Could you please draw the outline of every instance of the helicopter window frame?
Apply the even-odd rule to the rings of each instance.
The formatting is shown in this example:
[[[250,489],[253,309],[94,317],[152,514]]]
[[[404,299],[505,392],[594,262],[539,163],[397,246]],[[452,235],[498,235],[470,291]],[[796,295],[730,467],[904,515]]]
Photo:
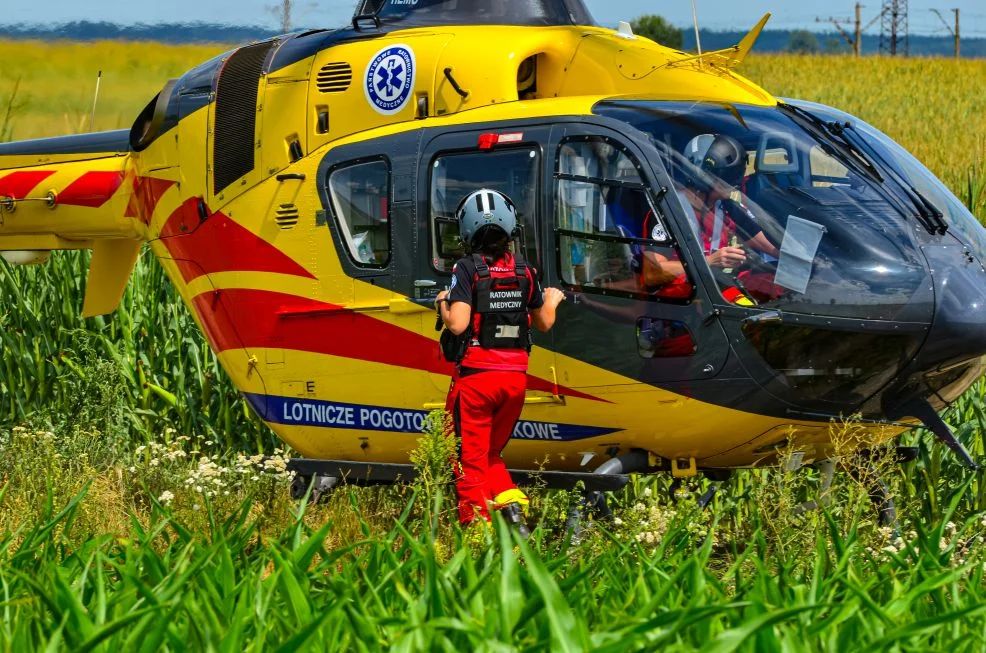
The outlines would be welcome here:
[[[661,203],[651,190],[647,182],[646,170],[639,157],[624,143],[617,138],[596,134],[566,136],[558,142],[555,152],[555,164],[552,176],[552,226],[554,235],[555,259],[559,280],[563,287],[584,293],[651,301],[657,303],[684,305],[690,304],[697,295],[698,284],[695,280],[690,266],[674,234],[670,219],[661,208]],[[563,241],[578,241],[592,241],[605,247],[644,248],[667,250],[676,254],[684,269],[685,282],[682,286],[688,296],[661,295],[659,291],[633,290],[581,282],[573,275],[568,279],[563,271],[567,268],[563,259]],[[630,237],[602,232],[575,230],[559,225],[561,214],[560,194],[562,190],[559,181],[610,188],[620,188],[643,193],[648,206],[664,233],[664,239]],[[637,180],[630,181],[593,175],[587,172],[583,175],[561,172],[563,155],[566,145],[573,143],[602,143],[611,147],[629,161],[636,173]],[[672,286],[672,282],[668,282],[660,288]]]
[[[428,180],[427,211],[429,226],[429,256],[431,269],[440,274],[452,276],[452,265],[465,254],[442,255],[447,251],[443,248],[441,225],[451,226],[457,229],[457,220],[453,217],[439,216],[434,203],[437,164],[440,160],[469,155],[486,157],[523,152],[530,154],[531,167],[527,171],[534,180],[530,215],[523,215],[518,212],[519,237],[515,238],[511,248],[515,251],[519,240],[527,262],[537,270],[541,270],[542,246],[539,231],[540,218],[542,210],[541,194],[543,185],[542,176],[542,168],[544,156],[542,144],[536,141],[525,141],[507,146],[501,146],[489,151],[479,149],[474,147],[442,150],[435,153],[428,163]],[[439,260],[449,262],[449,269],[445,270],[436,265]],[[518,209],[523,205],[515,197],[511,197]],[[477,186],[475,190],[479,190],[483,186]]]
[[[393,179],[392,166],[388,157],[380,155],[349,160],[332,166],[326,173],[325,188],[328,199],[328,205],[335,224],[335,230],[350,262],[355,266],[362,269],[381,270],[388,268],[393,258],[393,244],[392,205]],[[335,173],[378,163],[385,165],[387,179],[385,192],[376,197],[386,199],[386,213],[380,221],[386,220],[387,252],[386,259],[380,263],[363,261],[357,255],[361,244],[355,244],[349,217],[341,218],[342,209],[336,205],[338,201],[332,180]]]

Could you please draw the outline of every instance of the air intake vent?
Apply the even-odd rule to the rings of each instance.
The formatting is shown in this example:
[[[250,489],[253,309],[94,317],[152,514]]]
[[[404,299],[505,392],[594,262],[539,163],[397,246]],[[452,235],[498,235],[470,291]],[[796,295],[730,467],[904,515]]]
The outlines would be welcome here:
[[[352,69],[349,63],[342,62],[331,62],[322,67],[317,76],[316,85],[320,92],[325,93],[333,93],[342,92],[348,89],[352,80]]]
[[[299,217],[299,212],[296,206],[292,204],[281,204],[276,211],[275,221],[282,230],[287,230],[293,228],[298,223]]]
[[[239,49],[226,61],[220,73],[217,86],[215,108],[214,159],[213,181],[215,194],[219,193],[254,168],[255,138],[258,86],[264,60],[274,42],[270,41]]]

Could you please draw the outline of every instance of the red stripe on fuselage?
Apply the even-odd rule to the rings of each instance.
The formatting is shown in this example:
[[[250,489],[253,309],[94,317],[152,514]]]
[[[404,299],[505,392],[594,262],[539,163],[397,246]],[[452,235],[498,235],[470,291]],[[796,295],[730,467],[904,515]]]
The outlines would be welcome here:
[[[146,224],[150,224],[154,211],[161,198],[176,182],[152,177],[135,176],[133,180],[133,192],[123,217],[136,217]]]
[[[174,211],[162,228],[160,238],[174,259],[186,283],[206,274],[225,272],[270,272],[312,278],[316,278],[293,259],[267,241],[237,223],[221,212],[210,214],[203,223],[199,215],[197,198],[190,198]]]
[[[57,195],[58,203],[64,205],[98,208],[105,204],[118,191],[123,179],[123,171],[91,171],[83,174]]]
[[[453,366],[440,357],[437,344],[434,340],[409,330],[339,306],[286,294],[252,289],[227,289],[202,294],[194,298],[193,305],[200,319],[207,337],[217,352],[240,348],[276,348],[309,352],[381,363],[448,376],[452,374]],[[605,400],[570,389],[556,386],[549,381],[528,375],[528,388],[535,391],[558,392],[563,395],[597,401]]]
[[[0,197],[11,197],[18,200],[23,198],[43,181],[55,173],[53,171],[16,171],[0,177]]]

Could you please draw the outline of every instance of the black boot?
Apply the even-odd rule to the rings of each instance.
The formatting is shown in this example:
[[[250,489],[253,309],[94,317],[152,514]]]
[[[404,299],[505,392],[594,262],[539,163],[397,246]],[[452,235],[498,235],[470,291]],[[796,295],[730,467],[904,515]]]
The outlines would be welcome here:
[[[499,509],[500,514],[503,516],[508,525],[518,533],[522,539],[526,540],[530,537],[531,533],[528,527],[520,505],[516,503],[511,503]]]

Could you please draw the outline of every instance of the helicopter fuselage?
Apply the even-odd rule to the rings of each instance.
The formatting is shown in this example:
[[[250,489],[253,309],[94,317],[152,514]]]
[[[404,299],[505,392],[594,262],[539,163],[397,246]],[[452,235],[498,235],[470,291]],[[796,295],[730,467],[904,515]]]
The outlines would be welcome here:
[[[910,427],[914,401],[943,406],[980,375],[986,340],[980,334],[986,308],[983,236],[955,206],[914,208],[930,192],[932,205],[951,202],[944,191],[906,187],[910,162],[861,125],[860,143],[850,143],[824,126],[843,117],[779,101],[731,71],[727,53],[697,59],[630,36],[592,27],[435,26],[393,31],[378,28],[309,33],[248,45],[205,64],[166,86],[129,131],[0,145],[0,250],[95,249],[85,309],[90,314],[112,310],[144,241],[166,270],[227,372],[260,417],[290,446],[308,458],[405,463],[432,409],[443,407],[453,366],[440,358],[431,299],[451,281],[451,266],[462,253],[453,216],[456,202],[476,188],[493,187],[509,195],[519,207],[522,227],[515,240],[546,284],[568,292],[553,332],[534,336],[525,409],[504,458],[513,466],[576,470],[627,450],[640,449],[690,470],[754,465],[772,461],[779,447],[795,446],[810,459],[828,458],[834,449],[831,420],[856,415],[866,439],[883,442]],[[711,181],[681,153],[698,136],[729,133],[750,157],[743,183],[712,201]],[[702,216],[729,225],[733,203],[749,211],[769,242],[769,255],[751,250],[752,234],[714,235],[714,245],[745,247],[751,262],[744,269],[716,267],[700,233]],[[664,269],[663,282],[645,279],[647,264]]]

